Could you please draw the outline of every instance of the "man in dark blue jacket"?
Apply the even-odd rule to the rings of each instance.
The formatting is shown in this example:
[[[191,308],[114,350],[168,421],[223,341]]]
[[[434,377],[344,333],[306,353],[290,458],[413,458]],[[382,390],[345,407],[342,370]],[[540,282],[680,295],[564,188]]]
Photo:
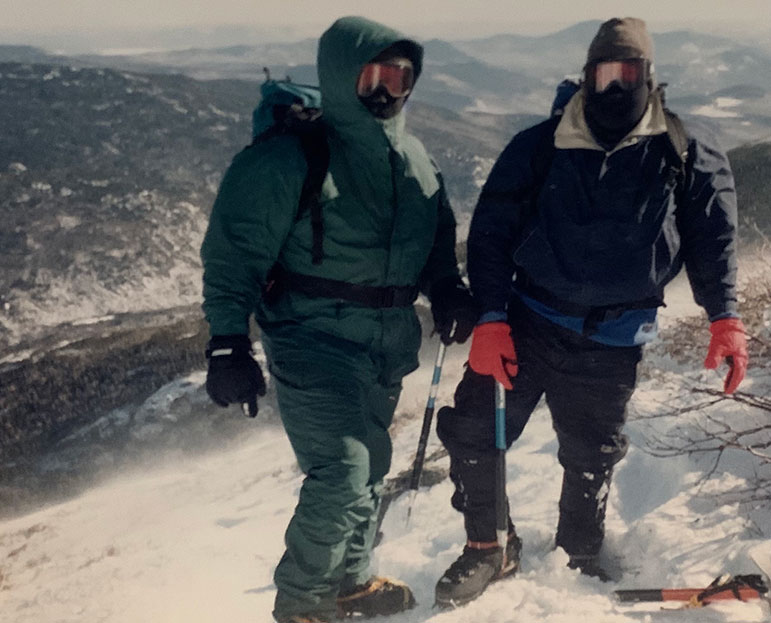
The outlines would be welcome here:
[[[504,553],[496,541],[495,496],[494,382],[505,385],[507,445],[518,438],[540,398],[545,395],[559,443],[558,458],[564,470],[556,544],[569,554],[569,566],[591,576],[607,577],[598,563],[611,471],[627,452],[628,440],[622,432],[627,404],[633,392],[643,344],[656,338],[656,308],[663,304],[663,288],[685,264],[695,299],[706,310],[712,335],[706,366],[714,369],[725,358],[731,367],[724,389],[732,393],[745,375],[747,356],[744,328],[736,310],[736,201],[729,161],[710,133],[690,124],[685,129],[663,106],[653,70],[652,42],[641,19],[623,18],[603,23],[589,48],[582,87],[570,100],[560,118],[549,120],[517,134],[498,159],[484,187],[473,218],[468,241],[468,269],[471,288],[483,314],[473,334],[468,368],[455,393],[455,408],[443,407],[438,416],[438,434],[451,455],[451,477],[456,487],[451,504],[463,514],[468,541],[459,559],[445,573],[435,588],[439,605],[458,605],[477,597],[491,581],[517,571],[521,543],[509,518],[509,541]],[[680,127],[687,158],[673,148],[672,125]],[[543,144],[551,150],[545,172],[541,171]]]

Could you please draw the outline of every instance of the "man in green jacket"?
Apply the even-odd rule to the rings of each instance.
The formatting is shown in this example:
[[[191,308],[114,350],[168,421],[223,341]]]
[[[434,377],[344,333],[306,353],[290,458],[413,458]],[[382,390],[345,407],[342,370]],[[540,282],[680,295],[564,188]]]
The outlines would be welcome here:
[[[262,373],[250,353],[249,318],[254,311],[276,388],[282,420],[305,478],[295,512],[285,534],[286,550],[273,575],[278,591],[273,614],[278,623],[324,622],[337,614],[370,616],[397,612],[415,605],[410,588],[398,581],[371,576],[368,570],[383,479],[390,467],[391,445],[388,430],[401,389],[402,377],[417,368],[421,334],[413,303],[419,291],[429,297],[437,331],[445,343],[466,341],[476,320],[476,309],[459,276],[455,254],[455,221],[439,175],[421,143],[405,131],[404,105],[421,70],[423,47],[388,28],[361,18],[338,19],[320,38],[318,68],[329,162],[322,188],[323,258],[314,262],[311,216],[297,209],[309,165],[296,135],[283,133],[245,149],[235,157],[221,184],[202,249],[204,268],[204,310],[211,329],[207,391],[217,404],[248,403],[256,412],[256,399],[266,391]]]

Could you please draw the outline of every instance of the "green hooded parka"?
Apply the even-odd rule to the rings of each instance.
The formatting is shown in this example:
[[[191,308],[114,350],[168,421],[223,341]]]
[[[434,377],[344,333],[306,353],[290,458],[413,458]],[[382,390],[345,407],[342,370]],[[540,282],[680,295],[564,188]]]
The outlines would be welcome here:
[[[299,140],[291,135],[280,135],[241,151],[234,159],[221,184],[201,251],[204,267],[204,309],[212,335],[247,334],[250,314],[255,313],[277,391],[281,416],[302,470],[307,476],[285,537],[286,551],[275,572],[277,594],[274,615],[281,618],[300,613],[332,614],[338,592],[366,581],[383,477],[390,467],[391,445],[388,430],[400,391],[402,377],[416,368],[421,331],[413,306],[372,308],[334,299],[308,296],[290,289],[269,305],[262,296],[269,272],[276,262],[290,272],[373,286],[417,286],[430,297],[432,284],[458,275],[455,253],[455,222],[439,174],[421,143],[405,130],[404,111],[389,120],[377,120],[359,100],[354,87],[363,64],[399,41],[410,50],[417,76],[422,66],[422,48],[393,30],[362,18],[340,18],[321,36],[318,51],[318,69],[330,161],[321,196],[324,230],[322,263],[312,264],[310,214],[296,216],[307,165]]]

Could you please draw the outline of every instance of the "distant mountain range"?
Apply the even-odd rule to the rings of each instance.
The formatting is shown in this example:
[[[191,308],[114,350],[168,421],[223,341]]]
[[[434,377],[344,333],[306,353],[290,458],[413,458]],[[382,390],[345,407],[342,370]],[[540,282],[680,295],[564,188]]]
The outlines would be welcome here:
[[[461,41],[430,40],[425,42],[425,70],[413,98],[428,104],[457,111],[472,111],[508,114],[547,114],[555,86],[565,75],[580,75],[588,46],[599,25],[600,21],[586,21],[557,32],[541,36],[504,34],[480,39]],[[723,37],[688,31],[653,33],[658,81],[669,84],[667,91],[669,104],[679,113],[706,116],[717,120],[728,145],[732,147],[761,136],[771,136],[771,54],[768,49]],[[0,59],[28,62],[49,61],[154,73],[182,73],[198,79],[224,79],[262,80],[264,67],[269,67],[274,76],[291,75],[296,82],[316,83],[315,61],[317,41],[313,38],[296,41],[245,44],[213,48],[197,48],[129,55],[62,57],[52,57],[42,50],[17,46],[0,49]]]
[[[292,43],[194,50],[127,57],[59,57],[29,46],[0,46],[0,126],[5,129],[0,149],[0,347],[20,343],[68,321],[80,322],[108,314],[195,305],[200,301],[199,246],[219,180],[232,156],[250,140],[250,114],[257,102],[259,70],[266,64],[279,76],[288,71],[296,81],[314,81],[315,40]],[[503,36],[454,44],[436,39],[426,43],[426,70],[408,112],[408,125],[424,142],[444,172],[463,237],[480,188],[496,156],[513,134],[545,116],[556,80],[579,68],[597,24],[585,23],[546,37]],[[706,70],[718,58],[728,69],[716,69],[700,90],[668,89],[673,108],[709,115],[731,145],[755,141],[731,152],[744,219],[771,230],[770,195],[771,148],[762,140],[771,136],[770,57],[725,40],[691,33],[655,35],[661,58],[673,57],[685,46],[690,52],[678,63],[659,64],[660,77]],[[753,63],[759,65],[753,81],[749,79]],[[193,79],[204,75],[221,77],[209,80]],[[484,110],[516,112],[492,115]]]

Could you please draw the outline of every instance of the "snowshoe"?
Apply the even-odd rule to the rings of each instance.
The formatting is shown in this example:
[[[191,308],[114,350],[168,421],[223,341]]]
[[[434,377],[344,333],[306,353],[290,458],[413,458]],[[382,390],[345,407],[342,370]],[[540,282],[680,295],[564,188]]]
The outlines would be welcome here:
[[[413,594],[409,587],[401,581],[375,576],[366,583],[355,587],[338,596],[337,601],[338,616],[342,618],[354,616],[373,617],[379,615],[389,615],[413,608],[416,604]]]
[[[582,575],[599,578],[602,582],[608,582],[612,579],[599,563],[599,556],[595,555],[571,555],[567,566],[572,569],[578,569]]]
[[[505,551],[506,558],[504,563],[502,550],[499,546],[487,547],[479,547],[480,544],[467,544],[461,555],[445,572],[436,585],[435,594],[436,605],[440,607],[455,607],[468,603],[482,594],[489,584],[504,577],[513,575],[519,568],[521,548],[521,541],[514,533],[510,533]]]

